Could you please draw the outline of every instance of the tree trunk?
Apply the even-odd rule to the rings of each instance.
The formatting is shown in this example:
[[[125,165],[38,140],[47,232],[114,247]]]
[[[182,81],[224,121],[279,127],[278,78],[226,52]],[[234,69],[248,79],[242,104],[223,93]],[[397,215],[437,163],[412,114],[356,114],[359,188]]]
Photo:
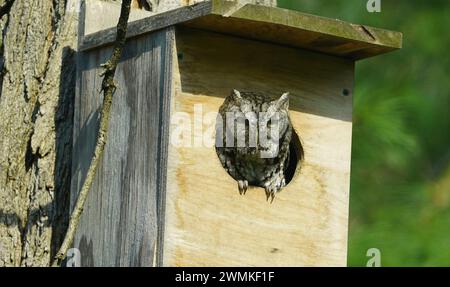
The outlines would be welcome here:
[[[73,102],[75,77],[74,52],[77,24],[75,10],[75,1],[65,0],[44,1],[40,0],[16,0],[1,20],[2,39],[1,43],[0,108],[0,266],[48,266],[53,252],[58,246],[67,223],[71,159]],[[9,1],[0,1],[2,7]]]

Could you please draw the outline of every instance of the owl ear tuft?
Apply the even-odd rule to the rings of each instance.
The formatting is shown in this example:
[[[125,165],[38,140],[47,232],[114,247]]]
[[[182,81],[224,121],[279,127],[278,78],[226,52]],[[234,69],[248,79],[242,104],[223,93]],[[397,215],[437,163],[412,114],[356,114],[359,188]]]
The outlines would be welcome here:
[[[289,106],[289,93],[287,92],[285,93],[283,93],[281,97],[277,100],[276,105],[279,110],[285,109],[283,110],[288,110]]]
[[[233,89],[232,93],[235,99],[237,99],[241,100],[242,98],[242,97],[239,91],[235,89]]]

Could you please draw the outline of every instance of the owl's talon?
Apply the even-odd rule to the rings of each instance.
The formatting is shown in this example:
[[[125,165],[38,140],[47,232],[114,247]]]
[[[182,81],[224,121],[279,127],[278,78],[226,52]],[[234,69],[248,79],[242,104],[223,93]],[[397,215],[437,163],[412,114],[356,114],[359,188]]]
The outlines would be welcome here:
[[[277,191],[275,188],[275,190],[267,186],[266,186],[265,190],[266,196],[266,201],[271,203],[272,204],[274,200],[275,196],[275,195]],[[270,198],[270,202],[269,200]]]
[[[244,181],[240,180],[238,181],[238,185],[239,193],[240,195],[245,194],[244,189]]]
[[[247,191],[248,187],[248,182],[249,181],[245,180],[243,182],[243,195],[245,195]]]

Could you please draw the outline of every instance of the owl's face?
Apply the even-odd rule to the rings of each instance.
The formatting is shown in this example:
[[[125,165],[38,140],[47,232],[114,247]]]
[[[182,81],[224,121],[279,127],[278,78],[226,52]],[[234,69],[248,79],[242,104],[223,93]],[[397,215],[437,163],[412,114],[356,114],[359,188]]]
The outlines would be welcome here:
[[[290,126],[289,113],[288,114],[289,102],[288,93],[284,93],[280,98],[273,100],[265,95],[253,93],[241,92],[234,89],[231,96],[233,104],[232,113],[235,118],[237,146],[239,148],[244,148],[253,153],[263,158],[271,158],[276,157],[279,149],[280,140]]]

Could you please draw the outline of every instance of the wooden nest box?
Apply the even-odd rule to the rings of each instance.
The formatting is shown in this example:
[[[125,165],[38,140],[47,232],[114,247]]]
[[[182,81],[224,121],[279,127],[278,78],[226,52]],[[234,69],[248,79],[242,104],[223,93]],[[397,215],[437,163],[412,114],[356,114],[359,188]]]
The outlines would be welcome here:
[[[155,15],[143,15],[129,25],[129,38],[116,74],[117,90],[114,97],[107,144],[76,235],[74,246],[80,249],[82,266],[346,266],[352,126],[352,107],[355,61],[401,48],[402,34],[278,8],[250,5],[238,8],[233,1],[213,0]],[[239,195],[237,183],[222,167],[214,147],[204,143],[214,139],[214,121],[207,115],[216,113],[232,89],[263,92],[275,96],[290,92],[290,117],[303,146],[305,156],[292,179],[271,204],[266,202],[264,188],[252,188],[243,196]],[[73,204],[82,184],[93,152],[99,120],[101,73],[100,65],[110,57],[111,45],[115,38],[115,27],[84,35],[80,33],[77,87],[74,124],[74,149],[71,196]],[[84,6],[86,32],[95,25],[91,17],[100,17],[108,9],[120,10],[103,2],[91,12]],[[177,144],[179,118],[186,120],[188,133],[181,133],[184,144]],[[117,17],[110,24],[115,25]]]

